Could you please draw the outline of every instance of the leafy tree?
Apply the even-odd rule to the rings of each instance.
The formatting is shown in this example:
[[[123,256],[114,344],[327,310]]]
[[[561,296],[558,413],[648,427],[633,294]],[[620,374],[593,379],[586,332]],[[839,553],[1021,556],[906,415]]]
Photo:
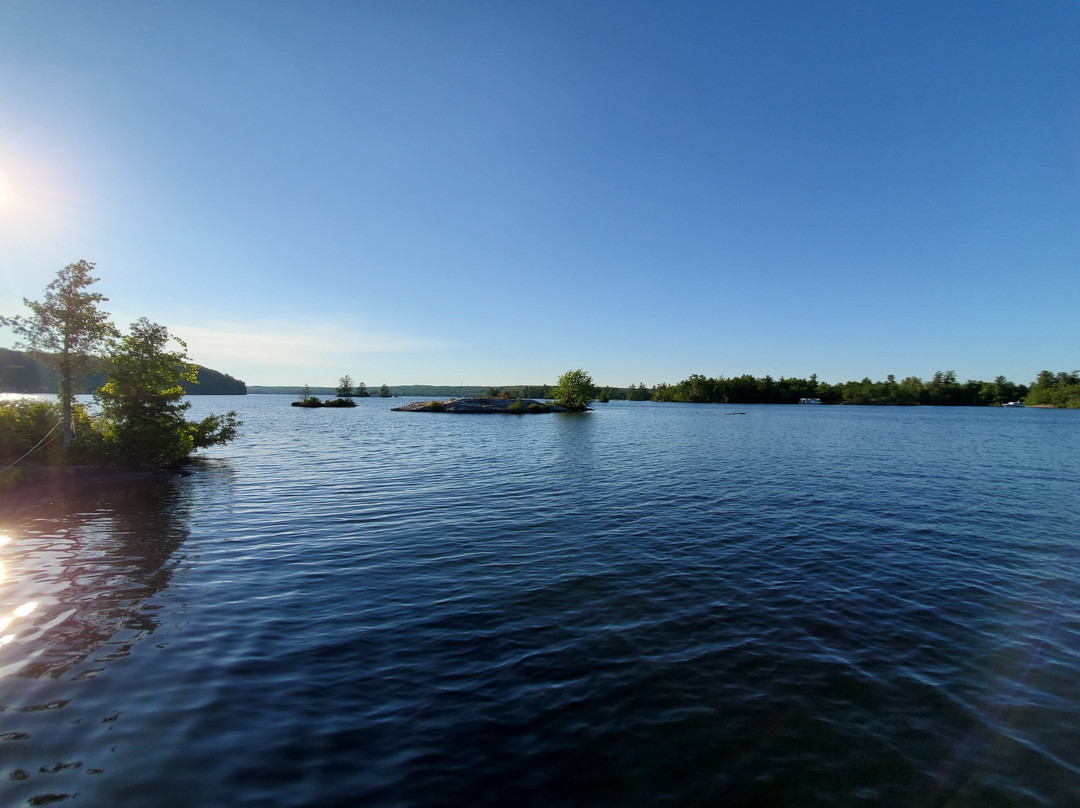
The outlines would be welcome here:
[[[1060,372],[1056,375],[1044,369],[1038,376],[1025,400],[1025,404],[1029,406],[1044,406],[1074,408],[1080,408],[1080,371],[1066,372]]]
[[[338,397],[353,397],[353,381],[350,375],[347,374],[340,378],[338,387],[336,388],[335,393]]]
[[[390,397],[390,388],[386,384],[382,384],[380,388],[379,395],[382,398]]]
[[[570,411],[585,411],[596,396],[596,388],[590,375],[581,369],[567,371],[560,377],[552,393],[556,404]]]
[[[61,404],[62,442],[65,448],[70,446],[73,438],[72,417],[76,381],[85,373],[90,357],[101,353],[118,334],[107,313],[99,309],[98,304],[107,300],[101,293],[86,291],[100,279],[91,276],[95,263],[81,260],[63,268],[46,288],[44,300],[39,302],[24,298],[24,303],[32,312],[31,316],[0,317],[0,324],[10,327],[23,341],[17,345],[49,358],[59,373],[59,397]]]
[[[366,388],[366,384],[363,382],[359,382],[356,386],[354,394],[357,397],[369,397],[369,393]]]
[[[319,398],[313,394],[309,385],[305,383],[298,396],[298,402],[304,406],[308,406],[312,405],[312,402],[320,402]]]
[[[112,358],[108,380],[95,396],[102,409],[100,419],[103,436],[119,461],[135,465],[162,466],[177,464],[197,449],[228,442],[237,436],[240,423],[232,411],[223,416],[212,415],[198,422],[187,421],[183,416],[191,404],[182,400],[184,393],[181,380],[194,381],[196,368],[188,363],[185,342],[169,335],[165,327],[141,318],[131,326],[129,335],[121,340]],[[179,344],[180,350],[169,350],[170,340]]]
[[[919,404],[922,396],[923,388],[922,380],[919,377],[909,376],[903,379],[894,391],[894,399],[898,405],[915,405]]]

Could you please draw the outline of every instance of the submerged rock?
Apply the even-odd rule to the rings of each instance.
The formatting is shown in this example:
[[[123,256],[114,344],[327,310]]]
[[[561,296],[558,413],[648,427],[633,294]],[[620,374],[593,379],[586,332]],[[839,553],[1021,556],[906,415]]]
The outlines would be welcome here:
[[[413,412],[430,412],[478,414],[537,414],[567,411],[562,407],[529,399],[517,399],[467,398],[457,399],[413,402],[399,407],[392,408],[392,411]]]

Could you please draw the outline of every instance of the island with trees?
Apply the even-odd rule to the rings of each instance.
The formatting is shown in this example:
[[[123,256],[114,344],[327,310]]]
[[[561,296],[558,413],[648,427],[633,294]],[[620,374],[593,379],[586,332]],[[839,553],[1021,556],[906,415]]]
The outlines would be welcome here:
[[[308,408],[351,408],[357,406],[352,397],[351,387],[345,387],[351,392],[341,393],[341,387],[338,388],[339,398],[323,400],[313,393],[309,385],[305,384],[301,390],[297,400],[291,403],[291,407]],[[346,375],[345,379],[350,378]]]
[[[185,386],[197,383],[197,368],[188,361],[185,343],[162,326],[140,317],[124,336],[99,306],[108,299],[90,288],[100,280],[92,275],[95,264],[84,260],[64,267],[47,287],[42,301],[23,299],[31,314],[0,317],[0,324],[11,328],[38,362],[52,364],[58,379],[58,404],[34,400],[0,401],[0,455],[8,473],[17,473],[28,465],[69,465],[174,468],[185,462],[195,450],[229,442],[237,437],[241,423],[233,411],[192,422],[186,418]],[[93,393],[97,406],[94,412],[75,400],[86,373],[96,364],[105,371],[105,380]]]
[[[423,401],[396,407],[392,411],[413,412],[433,412],[463,414],[509,414],[514,415],[579,412],[588,411],[597,394],[597,389],[590,375],[580,369],[565,372],[550,391],[553,403],[537,401],[520,396],[513,398],[509,396]]]

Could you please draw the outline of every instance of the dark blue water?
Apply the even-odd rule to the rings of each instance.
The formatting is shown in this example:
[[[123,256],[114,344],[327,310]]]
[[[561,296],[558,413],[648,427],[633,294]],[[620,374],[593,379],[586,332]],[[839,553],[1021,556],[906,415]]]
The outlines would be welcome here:
[[[10,618],[0,650],[0,790],[3,805],[260,806],[989,806],[1080,805],[1080,413],[1040,410],[808,407],[742,407],[611,403],[583,416],[468,416],[390,412],[387,401],[365,400],[356,410],[296,410],[285,397],[197,398],[195,414],[236,407],[246,423],[244,439],[206,454],[188,478],[73,495],[46,507],[2,515],[0,620]]]

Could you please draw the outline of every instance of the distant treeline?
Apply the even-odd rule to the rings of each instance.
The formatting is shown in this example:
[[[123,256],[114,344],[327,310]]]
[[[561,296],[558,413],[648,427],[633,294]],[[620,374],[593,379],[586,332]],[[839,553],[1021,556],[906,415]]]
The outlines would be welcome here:
[[[28,352],[0,348],[0,392],[19,393],[56,393],[58,389],[58,375],[53,367],[36,359]],[[185,381],[181,383],[186,393],[192,395],[244,395],[247,391],[245,383],[226,374],[196,364],[198,384],[191,384]],[[97,390],[105,383],[107,376],[103,360],[98,360],[94,368],[81,382],[81,392],[91,393]]]
[[[609,387],[598,388],[598,399],[670,402],[750,404],[796,404],[803,399],[818,399],[824,404],[890,405],[997,406],[1007,402],[1022,401],[1029,406],[1042,406],[1080,408],[1080,372],[1041,372],[1031,386],[1014,383],[1000,375],[991,382],[975,380],[958,381],[955,371],[938,371],[928,380],[910,376],[898,381],[892,374],[883,381],[862,380],[832,384],[819,381],[815,373],[808,379],[744,375],[736,377],[711,377],[695,374],[675,384],[660,383],[650,387],[642,383],[623,388]],[[524,386],[499,389],[489,388],[486,395],[503,398],[545,398],[550,386]]]
[[[469,385],[454,386],[438,385],[401,385],[387,388],[391,396],[411,396],[437,398],[471,398],[487,396],[488,392],[497,388]],[[265,385],[248,385],[248,394],[299,395],[303,389],[302,385],[269,386]],[[312,395],[335,395],[337,388],[329,386],[323,387],[309,386]],[[519,388],[531,390],[548,390],[549,386]],[[487,397],[500,397],[495,394]],[[507,389],[519,390],[517,387]]]
[[[797,404],[802,398],[816,398],[826,404],[996,406],[1007,402],[1022,401],[1029,406],[1042,406],[1080,408],[1080,371],[1054,373],[1043,370],[1030,386],[1014,383],[999,375],[991,382],[972,380],[959,382],[954,371],[938,371],[928,380],[910,376],[898,381],[892,374],[883,381],[862,380],[832,384],[818,380],[816,374],[807,379],[742,376],[712,378],[697,374],[675,384],[660,383],[650,387],[643,383],[626,387],[602,387],[597,390],[599,401],[610,400],[746,404],[753,403]],[[555,385],[525,385],[501,387],[417,385],[403,385],[390,388],[390,395],[441,398],[466,398],[473,397],[543,399],[551,397]],[[297,395],[301,386],[252,386],[247,388],[249,393]],[[334,387],[312,387],[311,392],[318,395],[334,395]]]
[[[673,385],[659,384],[652,390],[652,401],[668,401],[740,403],[770,403],[793,404],[804,398],[817,398],[824,404],[903,405],[989,406],[1022,399],[1028,394],[1028,388],[1011,382],[1000,375],[994,382],[971,380],[959,382],[954,371],[938,371],[927,381],[911,376],[898,381],[892,374],[883,381],[862,380],[831,384],[818,381],[815,373],[809,379],[742,376],[731,378],[709,378],[697,374]]]
[[[1080,372],[1041,372],[1030,387],[1012,382],[1000,375],[990,382],[976,380],[958,381],[955,371],[938,371],[927,381],[914,376],[898,380],[892,374],[883,381],[862,380],[833,384],[818,381],[816,374],[807,379],[743,376],[710,378],[696,374],[675,384],[657,384],[650,388],[643,383],[625,388],[602,388],[599,398],[704,403],[767,403],[794,404],[805,398],[817,399],[826,404],[980,406],[997,406],[1007,402],[1022,401],[1029,406],[1046,406],[1080,408]]]

